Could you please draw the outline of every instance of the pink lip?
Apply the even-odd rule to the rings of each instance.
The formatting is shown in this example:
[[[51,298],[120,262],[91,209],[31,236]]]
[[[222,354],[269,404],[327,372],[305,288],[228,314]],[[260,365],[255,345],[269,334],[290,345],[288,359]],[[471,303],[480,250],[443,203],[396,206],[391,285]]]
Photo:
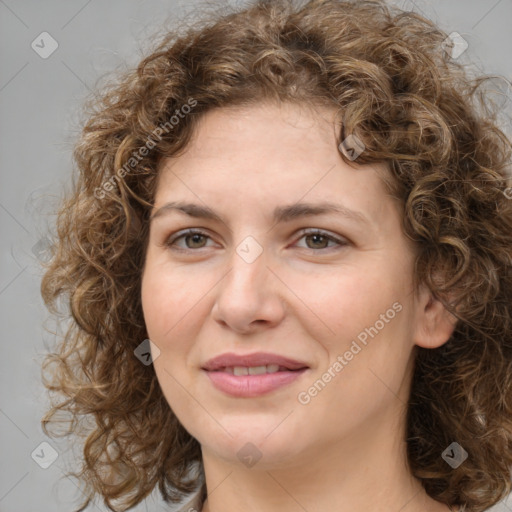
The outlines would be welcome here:
[[[235,397],[254,397],[268,393],[292,382],[302,375],[309,367],[304,363],[274,354],[266,353],[258,353],[246,355],[239,355],[231,353],[226,353],[209,360],[202,368],[206,373],[214,386],[221,391]],[[271,374],[249,375],[236,376],[224,371],[225,367],[243,366],[247,367],[268,365],[272,364],[280,366],[279,371]]]
[[[226,367],[243,366],[247,367],[254,366],[259,366],[276,364],[290,370],[297,370],[309,367],[306,363],[298,361],[282,356],[276,354],[259,352],[257,353],[243,355],[239,355],[232,353],[228,353],[222,354],[207,361],[202,367],[204,370],[211,371],[219,370]]]

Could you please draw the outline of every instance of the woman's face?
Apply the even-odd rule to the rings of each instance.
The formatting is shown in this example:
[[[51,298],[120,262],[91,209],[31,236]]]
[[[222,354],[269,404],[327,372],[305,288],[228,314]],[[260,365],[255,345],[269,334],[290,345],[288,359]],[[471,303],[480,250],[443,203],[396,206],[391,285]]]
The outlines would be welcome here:
[[[426,346],[442,343],[425,323],[430,302],[426,293],[413,294],[413,248],[401,230],[402,215],[396,201],[388,195],[380,177],[387,171],[383,166],[351,167],[342,161],[337,145],[334,112],[326,109],[311,110],[293,105],[262,105],[241,109],[218,109],[205,114],[185,154],[162,162],[142,282],[142,303],[148,334],[154,345],[154,368],[165,397],[184,427],[202,444],[203,453],[235,462],[273,467],[307,460],[324,449],[334,454],[343,444],[357,450],[362,443],[398,437],[408,396],[414,343]]]

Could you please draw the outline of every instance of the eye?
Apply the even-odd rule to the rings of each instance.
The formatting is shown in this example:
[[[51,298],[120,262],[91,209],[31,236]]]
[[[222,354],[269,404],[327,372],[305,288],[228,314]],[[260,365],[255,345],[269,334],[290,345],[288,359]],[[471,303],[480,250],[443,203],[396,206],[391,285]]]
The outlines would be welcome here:
[[[206,241],[211,238],[206,232],[195,229],[188,229],[188,230],[177,233],[169,238],[165,243],[165,245],[175,250],[182,251],[206,248]],[[326,232],[316,229],[304,231],[299,239],[311,240],[311,245],[302,248],[313,250],[322,250],[330,248],[332,245],[345,246],[349,244],[346,240],[336,237]],[[176,244],[180,240],[184,240],[185,246]]]
[[[206,239],[210,238],[208,234],[202,231],[194,229],[189,229],[184,232],[180,232],[175,235],[170,237],[166,242],[165,245],[177,250],[198,249],[205,247],[204,243]],[[176,242],[182,238],[185,242],[185,247],[180,246],[176,246]]]
[[[312,246],[307,246],[306,249],[317,250],[321,250],[329,248],[326,244],[328,244],[331,242],[339,246],[345,246],[349,243],[345,240],[334,236],[326,232],[320,230],[312,229],[313,230],[304,231],[300,239],[310,240]]]

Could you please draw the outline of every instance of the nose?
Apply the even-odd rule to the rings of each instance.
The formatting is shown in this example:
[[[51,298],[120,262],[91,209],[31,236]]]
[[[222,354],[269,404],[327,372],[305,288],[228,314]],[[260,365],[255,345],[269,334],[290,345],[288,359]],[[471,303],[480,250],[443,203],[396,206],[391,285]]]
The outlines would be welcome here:
[[[212,317],[223,326],[229,328],[238,333],[250,333],[277,325],[283,319],[285,310],[282,294],[284,284],[269,267],[265,251],[252,262],[243,258],[234,250],[230,263],[230,268],[216,288],[217,292],[216,300],[212,310]]]

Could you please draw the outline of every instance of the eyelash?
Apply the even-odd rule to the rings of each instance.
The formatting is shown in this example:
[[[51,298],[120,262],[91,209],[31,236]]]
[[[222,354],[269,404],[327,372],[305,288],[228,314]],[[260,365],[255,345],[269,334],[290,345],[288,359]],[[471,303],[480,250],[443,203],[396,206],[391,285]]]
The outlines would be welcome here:
[[[191,251],[198,251],[207,247],[201,247],[196,249],[188,248],[179,248],[173,245],[177,242],[176,241],[187,236],[200,235],[212,239],[206,232],[195,229],[189,229],[171,236],[164,244],[173,250],[182,252]],[[316,229],[302,230],[299,240],[307,236],[319,235],[325,238],[329,241],[333,241],[341,247],[349,245],[347,241],[332,235],[324,231]],[[333,249],[333,247],[329,247],[318,249],[313,249],[305,247],[302,248],[313,252],[326,251],[329,249]]]

